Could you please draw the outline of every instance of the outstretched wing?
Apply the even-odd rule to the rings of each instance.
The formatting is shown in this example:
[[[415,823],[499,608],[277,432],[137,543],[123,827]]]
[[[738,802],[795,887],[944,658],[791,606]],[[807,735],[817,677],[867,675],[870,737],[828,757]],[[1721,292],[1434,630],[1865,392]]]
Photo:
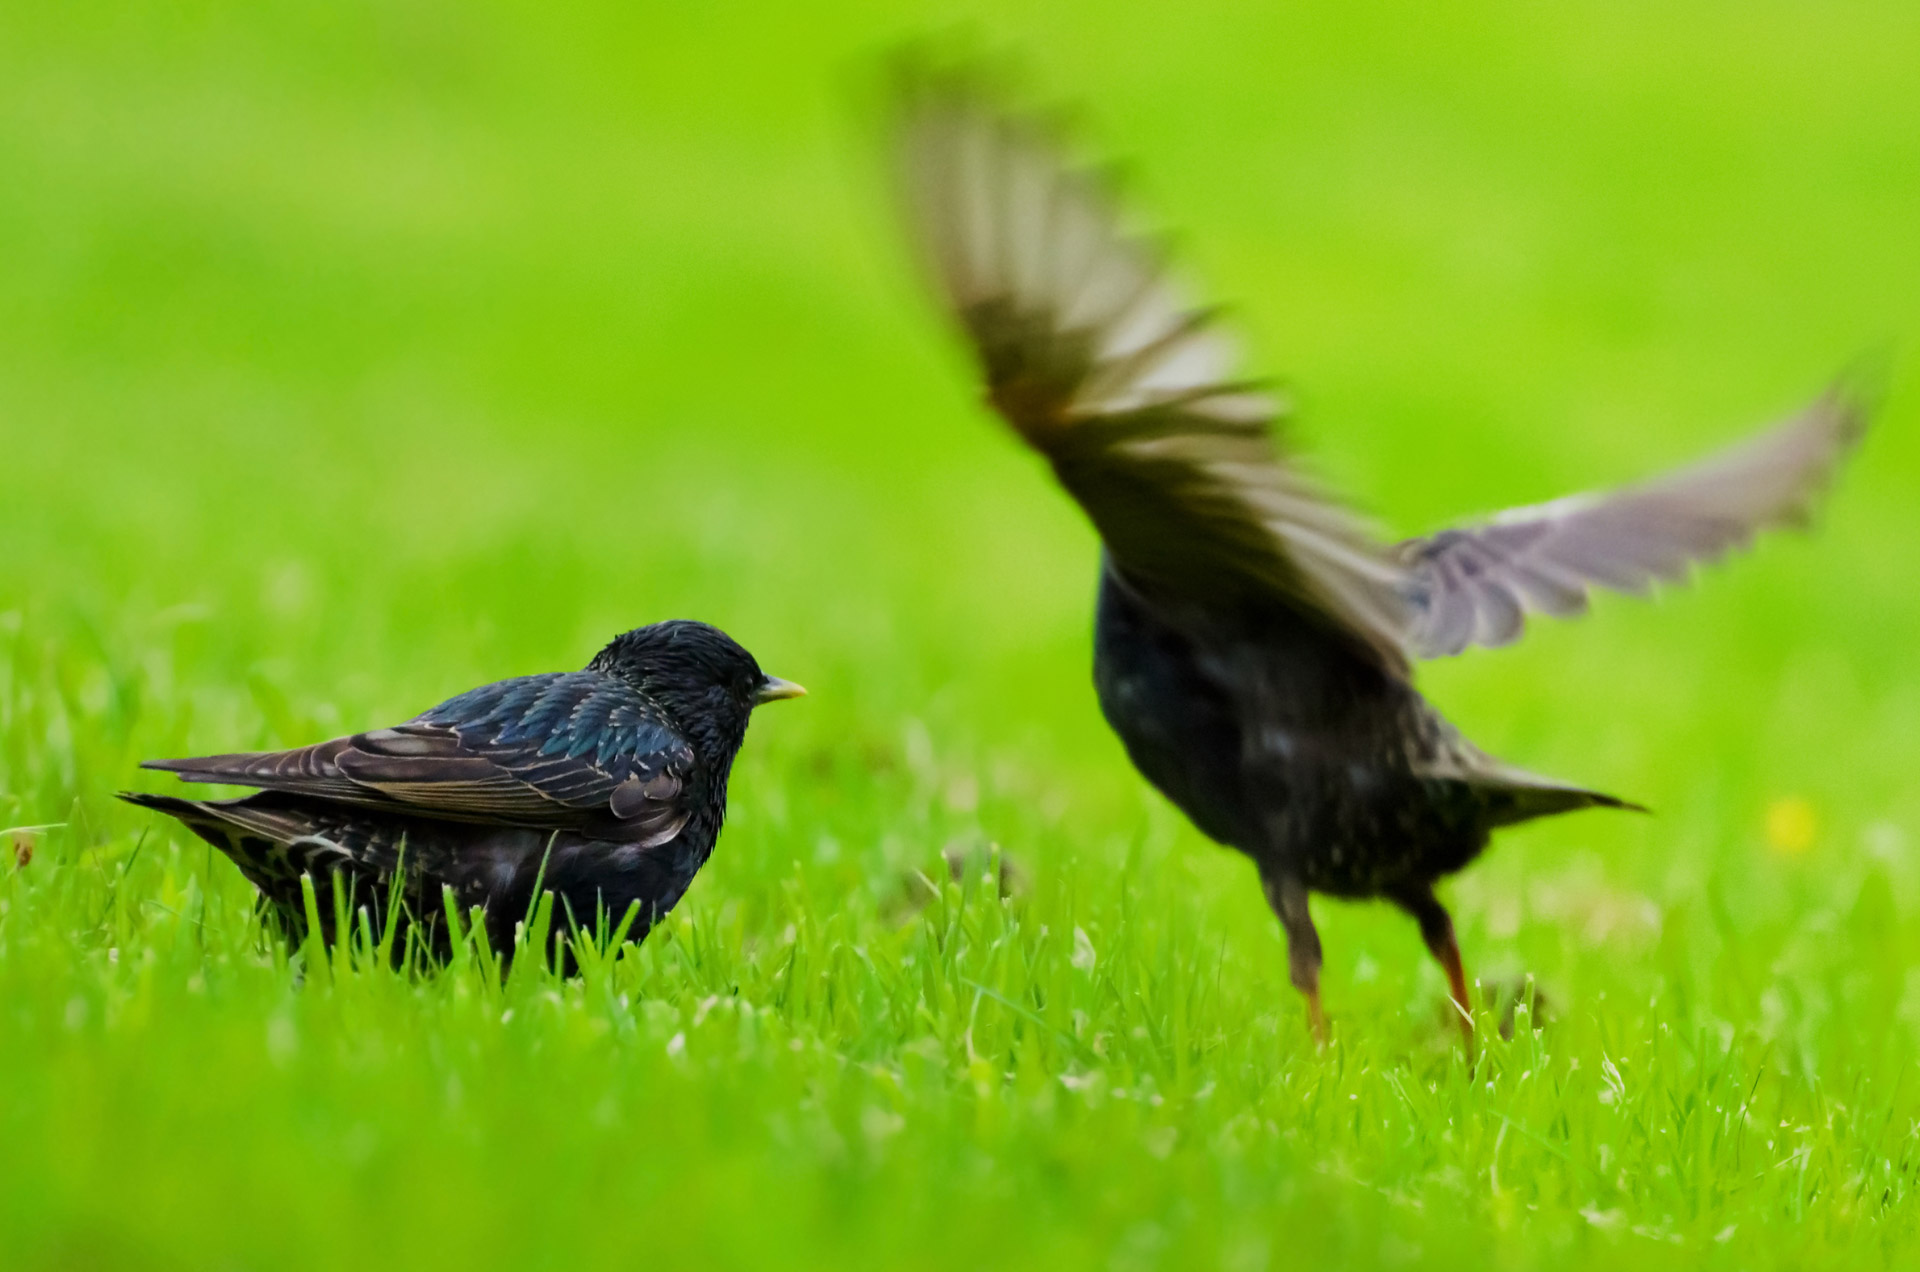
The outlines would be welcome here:
[[[1091,171],[1073,164],[1056,130],[1040,119],[1006,110],[976,76],[946,74],[915,64],[901,68],[896,117],[897,164],[906,214],[932,276],[978,356],[989,401],[1026,441],[1049,458],[1060,480],[1088,512],[1114,561],[1131,579],[1179,595],[1209,600],[1252,593],[1319,616],[1352,633],[1396,667],[1407,616],[1402,567],[1353,515],[1306,480],[1277,445],[1275,403],[1240,378],[1236,350],[1210,310],[1192,307],[1171,280],[1159,247],[1126,230],[1110,188]]]
[[[258,787],[429,817],[585,830],[629,841],[659,844],[679,833],[691,811],[684,794],[696,761],[691,749],[646,699],[615,677],[587,671],[517,678],[482,687],[448,701],[407,723],[289,751],[151,761],[143,766],[178,773],[184,780]]]
[[[1802,412],[1768,431],[1664,477],[1611,493],[1582,495],[1504,513],[1483,524],[1451,529],[1401,544],[1417,606],[1408,644],[1424,657],[1454,654],[1472,644],[1502,646],[1521,635],[1526,610],[1564,618],[1585,612],[1590,586],[1643,595],[1657,582],[1684,583],[1695,565],[1709,563],[1746,544],[1762,529],[1803,523],[1838,461],[1862,435],[1870,411],[1860,395],[1838,386]]]

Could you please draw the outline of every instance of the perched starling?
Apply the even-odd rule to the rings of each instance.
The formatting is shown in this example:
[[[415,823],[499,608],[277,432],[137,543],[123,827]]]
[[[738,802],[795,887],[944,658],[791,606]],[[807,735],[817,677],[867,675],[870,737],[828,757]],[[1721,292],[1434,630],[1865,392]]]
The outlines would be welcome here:
[[[1128,231],[1108,184],[1074,160],[1049,120],[1010,108],[983,75],[910,63],[900,75],[893,135],[904,210],[930,275],[977,356],[988,402],[1039,453],[1091,519],[1104,545],[1095,624],[1094,681],[1101,708],[1139,770],[1210,838],[1250,855],[1289,943],[1291,980],[1306,997],[1314,1034],[1325,1037],[1318,992],[1321,951],[1308,894],[1389,899],[1412,915],[1445,974],[1470,1040],[1469,995],[1450,918],[1433,883],[1472,862],[1497,827],[1590,806],[1638,807],[1606,794],[1528,773],[1481,752],[1413,688],[1410,660],[1514,641],[1529,610],[1564,618],[1584,611],[1590,586],[1640,594],[1748,542],[1759,528],[1796,522],[1865,423],[1865,408],[1839,388],[1777,427],[1683,470],[1611,494],[1564,499],[1389,546],[1304,476],[1279,437],[1280,407],[1236,374],[1234,350],[1210,309],[1192,307],[1170,278],[1160,246]]]
[[[379,934],[389,896],[397,893],[405,909],[394,921],[420,925],[426,949],[445,956],[443,888],[461,912],[483,906],[490,946],[505,954],[540,892],[552,892],[561,925],[617,925],[636,907],[628,937],[637,941],[678,902],[711,852],[724,819],[728,776],[755,705],[804,694],[800,686],[763,674],[752,655],[718,629],[695,621],[668,621],[626,632],[601,650],[583,671],[518,677],[470,690],[402,724],[287,751],[148,761],[143,767],[174,772],[189,781],[261,788],[243,799],[201,800],[123,792],[127,801],[171,814],[229,857],[258,889],[282,932],[296,940],[308,927],[301,878],[312,878],[324,938],[334,939],[336,889],[346,889],[345,913],[365,906]]]

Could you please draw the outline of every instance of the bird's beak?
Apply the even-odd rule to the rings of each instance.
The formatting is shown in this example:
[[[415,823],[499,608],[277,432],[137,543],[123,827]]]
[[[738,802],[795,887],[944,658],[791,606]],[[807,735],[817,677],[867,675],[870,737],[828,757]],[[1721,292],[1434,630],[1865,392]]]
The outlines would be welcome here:
[[[756,706],[770,702],[806,696],[807,690],[799,684],[776,677],[767,676],[753,698]]]

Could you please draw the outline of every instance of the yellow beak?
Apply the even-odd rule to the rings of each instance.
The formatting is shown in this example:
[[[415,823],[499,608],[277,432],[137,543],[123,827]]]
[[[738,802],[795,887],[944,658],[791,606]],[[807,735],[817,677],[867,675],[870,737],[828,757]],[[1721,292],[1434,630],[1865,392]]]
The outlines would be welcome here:
[[[799,684],[768,675],[755,695],[755,706],[774,701],[801,697],[807,695],[807,690]]]

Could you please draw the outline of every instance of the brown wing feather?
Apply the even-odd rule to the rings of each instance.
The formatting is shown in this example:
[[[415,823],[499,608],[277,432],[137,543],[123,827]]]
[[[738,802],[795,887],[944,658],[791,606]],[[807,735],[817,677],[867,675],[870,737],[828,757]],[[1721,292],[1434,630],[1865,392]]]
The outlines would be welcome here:
[[[459,727],[423,719],[283,752],[247,753],[148,762],[145,767],[175,772],[187,781],[253,786],[330,801],[444,819],[577,829],[627,842],[661,843],[677,834],[691,815],[682,795],[694,757],[683,741],[661,730],[650,734],[645,751],[600,757],[598,751],[551,747],[547,733],[506,741],[496,716]],[[556,687],[590,699],[619,689],[585,684]]]
[[[359,788],[341,772],[337,762],[341,752],[353,744],[354,738],[344,737],[301,748],[275,752],[236,753],[143,761],[142,768],[173,772],[190,781],[260,787],[286,787],[325,798],[351,798]]]
[[[989,401],[1025,440],[1048,457],[1064,485],[1084,507],[1122,571],[1157,588],[1202,599],[1251,592],[1331,620],[1397,667],[1403,663],[1399,640],[1407,620],[1403,570],[1352,513],[1315,488],[1282,453],[1276,435],[1277,406],[1240,377],[1238,352],[1211,312],[1191,305],[1171,278],[1159,246],[1127,230],[1107,184],[1072,162],[1056,130],[1035,118],[1005,109],[979,80],[913,65],[901,73],[897,115],[897,157],[903,203],[930,272],[980,359]]]

